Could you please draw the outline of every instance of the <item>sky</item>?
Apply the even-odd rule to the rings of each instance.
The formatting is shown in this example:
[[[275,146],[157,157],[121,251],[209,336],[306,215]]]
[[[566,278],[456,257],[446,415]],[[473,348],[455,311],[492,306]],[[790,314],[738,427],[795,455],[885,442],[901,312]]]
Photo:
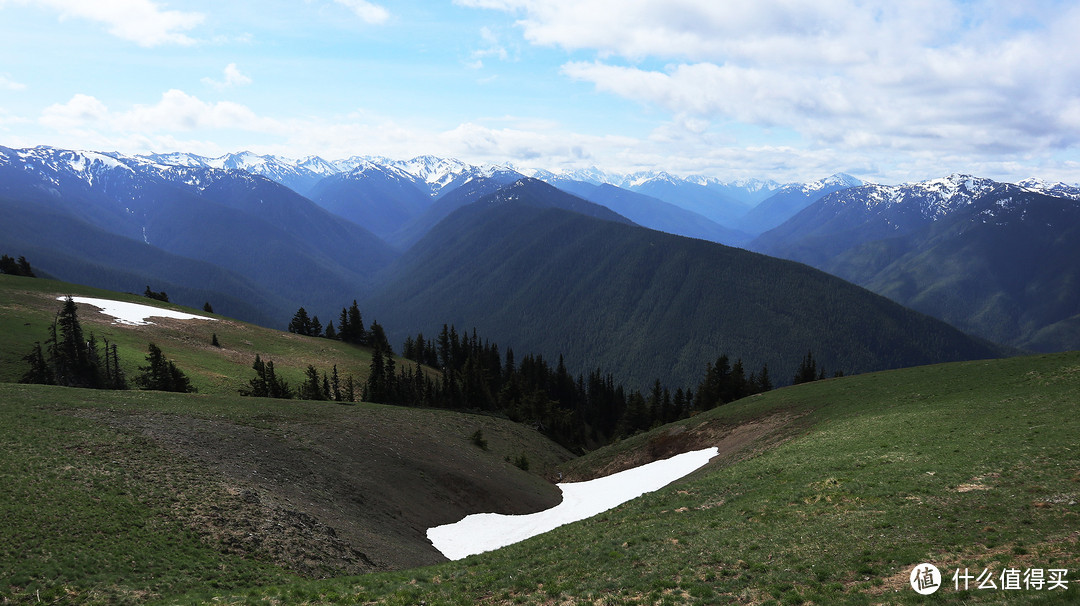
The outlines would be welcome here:
[[[785,182],[814,180],[839,172],[886,184],[924,180],[959,172],[1013,182],[1028,177],[1080,183],[1080,1],[849,0],[399,0],[0,0],[0,145],[17,148],[41,145],[129,153],[185,151],[213,157],[242,150],[297,158],[315,154],[331,160],[358,155],[405,159],[424,154],[555,171],[594,166],[617,173],[653,170],[735,179],[758,177]]]

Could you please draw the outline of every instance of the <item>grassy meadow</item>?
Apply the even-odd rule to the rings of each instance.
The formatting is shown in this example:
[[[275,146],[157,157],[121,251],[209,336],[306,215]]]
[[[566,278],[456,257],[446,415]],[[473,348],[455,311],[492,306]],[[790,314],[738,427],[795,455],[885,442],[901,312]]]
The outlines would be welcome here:
[[[687,479],[606,513],[501,550],[437,566],[403,572],[311,582],[283,584],[214,596],[226,603],[545,604],[852,604],[991,603],[1072,604],[1080,600],[1080,506],[1080,417],[1077,412],[1080,389],[1080,353],[932,366],[829,380],[775,391],[737,402],[683,422],[687,425],[742,423],[779,413],[796,417],[786,428],[783,442],[751,456],[700,470]],[[954,591],[952,573],[967,568],[975,576],[987,568],[996,576],[1010,568],[1068,569],[1069,590],[980,590]],[[907,583],[912,566],[932,562],[943,572],[943,588],[931,597],[918,596]],[[644,435],[609,448],[613,451],[640,447],[656,436]],[[573,462],[575,466],[613,454],[602,450]]]
[[[236,394],[255,374],[251,367],[257,353],[266,361],[274,361],[276,372],[295,389],[303,382],[308,364],[329,375],[335,363],[343,383],[347,376],[353,376],[358,398],[361,386],[366,379],[371,361],[371,350],[326,339],[318,339],[265,328],[182,306],[161,303],[140,295],[119,293],[55,281],[0,275],[0,328],[5,336],[0,341],[0,381],[17,382],[27,366],[20,359],[29,352],[35,341],[44,342],[48,335],[48,327],[63,304],[56,297],[68,295],[110,299],[161,307],[212,317],[215,321],[150,318],[152,325],[140,326],[115,325],[112,317],[98,312],[93,306],[79,304],[79,318],[85,335],[93,333],[100,344],[105,340],[118,345],[121,366],[130,380],[139,373],[138,366],[146,364],[147,344],[152,341],[161,348],[165,356],[187,374],[200,393]],[[211,345],[215,334],[221,347]],[[365,318],[366,327],[372,319]]]
[[[22,356],[36,339],[41,341],[64,292],[145,303],[146,299],[53,282],[0,277],[0,558],[0,603],[431,604],[1070,604],[1080,600],[1080,352],[937,365],[818,381],[754,396],[573,458],[532,430],[494,417],[388,406],[258,400],[238,396],[256,352],[273,361],[295,386],[307,364],[366,378],[369,350],[255,327],[226,319],[122,327],[79,308],[84,329],[118,344],[130,378],[152,340],[190,376],[200,393],[109,392],[14,384],[23,370]],[[339,550],[352,529],[375,537],[385,525],[412,515],[401,536],[422,532],[421,522],[465,496],[513,483],[517,494],[542,501],[558,473],[577,480],[605,473],[674,444],[688,448],[720,445],[723,456],[681,481],[595,517],[509,547],[458,561],[386,572],[353,573],[395,567]],[[953,589],[955,570],[999,575],[1008,570],[1067,569],[1068,589]],[[930,597],[919,596],[908,585],[909,571],[924,561],[942,570],[942,588]],[[393,484],[407,489],[377,502],[373,493]],[[528,474],[508,462],[520,453],[529,455]],[[309,479],[331,464],[342,465],[317,483]],[[413,540],[409,547],[425,562],[425,546]],[[470,437],[480,428],[487,443],[483,450]],[[459,490],[471,476],[490,483]],[[349,529],[358,512],[373,517]],[[209,345],[215,332],[222,348]]]

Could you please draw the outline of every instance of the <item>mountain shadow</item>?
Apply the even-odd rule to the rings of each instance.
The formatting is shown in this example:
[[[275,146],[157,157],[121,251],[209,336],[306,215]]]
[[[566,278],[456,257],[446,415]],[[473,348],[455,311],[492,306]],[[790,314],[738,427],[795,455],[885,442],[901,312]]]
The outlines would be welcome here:
[[[775,383],[787,382],[810,349],[822,368],[850,373],[947,361],[1001,356],[1004,350],[823,272],[802,265],[704,241],[660,233],[631,224],[628,220],[591,217],[566,207],[567,198],[551,195],[550,187],[528,179],[452,213],[390,267],[383,282],[365,304],[365,313],[379,320],[395,341],[419,332],[435,336],[445,322],[477,331],[503,346],[553,357],[563,353],[568,368],[575,373],[608,368],[629,388],[643,388],[657,378],[673,387],[695,385],[707,363],[722,354],[742,359],[748,371],[767,365]],[[564,206],[558,209],[544,203],[554,198]],[[569,205],[589,210],[584,201]]]

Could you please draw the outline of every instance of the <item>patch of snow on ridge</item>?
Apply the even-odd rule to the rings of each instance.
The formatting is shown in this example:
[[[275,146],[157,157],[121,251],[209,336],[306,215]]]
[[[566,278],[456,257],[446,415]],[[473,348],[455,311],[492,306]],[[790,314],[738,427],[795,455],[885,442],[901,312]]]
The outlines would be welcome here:
[[[563,493],[563,500],[559,505],[544,511],[523,515],[511,515],[484,513],[470,515],[458,522],[428,529],[427,536],[434,546],[449,559],[456,560],[516,543],[572,522],[582,520],[606,511],[642,495],[659,489],[703,466],[718,453],[718,448],[711,448],[684,453],[591,481],[557,484]]]
[[[186,320],[193,319],[216,321],[215,318],[191,314],[140,304],[104,299],[85,297],[71,297],[75,302],[94,306],[99,308],[101,313],[117,318],[113,323],[135,326],[155,324],[147,319],[151,317],[160,317]],[[56,300],[65,301],[67,296],[60,296]]]

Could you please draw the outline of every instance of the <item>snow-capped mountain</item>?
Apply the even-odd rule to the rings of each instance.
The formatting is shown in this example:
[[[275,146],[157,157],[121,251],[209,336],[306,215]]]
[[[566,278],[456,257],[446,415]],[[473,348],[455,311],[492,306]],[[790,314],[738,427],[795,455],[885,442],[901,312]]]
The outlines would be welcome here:
[[[38,147],[20,150],[0,149],[0,239],[60,279],[107,285],[118,290],[141,291],[149,284],[166,284],[177,301],[199,306],[209,298],[247,319],[260,320],[295,310],[292,304],[298,298],[328,306],[339,304],[347,292],[351,296],[397,254],[387,244],[363,228],[327,212],[293,190],[262,175],[243,170],[207,167],[198,157],[174,155],[154,158]]]
[[[152,154],[141,157],[158,164],[194,168],[210,168],[222,170],[237,170],[260,175],[282,184],[305,196],[321,178],[340,172],[334,165],[317,156],[310,156],[300,159],[293,159],[270,155],[259,155],[246,151],[213,158],[184,153]]]
[[[822,264],[836,251],[878,238],[899,236],[923,227],[968,207],[994,193],[1005,195],[1012,193],[1020,194],[1029,191],[1017,186],[962,174],[954,174],[947,177],[893,186],[869,184],[839,189],[821,197],[778,227],[759,236],[752,245],[755,250],[789,258],[797,247],[804,251],[797,260],[813,264]],[[807,249],[800,244],[811,240],[821,243]]]
[[[1080,185],[1071,185],[1061,182],[1050,182],[1035,178],[1028,178],[1016,184],[1027,189],[1038,192],[1057,197],[1067,198],[1075,200],[1080,200]]]
[[[1047,194],[1062,189],[1031,182],[1016,185],[963,174],[954,174],[942,178],[892,186],[870,184],[841,190],[827,195],[776,228],[759,236],[750,246],[753,250],[806,263],[882,294],[902,304],[944,320],[985,338],[1020,347],[1046,351],[1079,347],[1070,318],[1076,318],[1080,294],[1074,284],[1080,283],[1080,205],[1073,199]]]
[[[887,216],[916,215],[924,219],[934,221],[967,206],[995,189],[1017,187],[965,174],[954,174],[949,176],[915,183],[890,186],[872,184],[846,190],[830,196],[826,202],[831,205],[848,205],[863,206],[871,213],[877,213]]]
[[[806,183],[787,184],[770,191],[765,185],[758,191],[771,192],[770,194],[736,221],[735,227],[752,234],[760,234],[779,225],[826,195],[845,189],[862,185],[862,181],[843,173],[838,173],[822,179]]]
[[[437,198],[446,193],[453,190],[474,179],[480,178],[497,179],[501,181],[511,182],[525,176],[515,170],[506,166],[494,165],[474,166],[458,160],[426,155],[403,161],[392,161],[388,164],[413,176],[426,185],[432,198]]]

